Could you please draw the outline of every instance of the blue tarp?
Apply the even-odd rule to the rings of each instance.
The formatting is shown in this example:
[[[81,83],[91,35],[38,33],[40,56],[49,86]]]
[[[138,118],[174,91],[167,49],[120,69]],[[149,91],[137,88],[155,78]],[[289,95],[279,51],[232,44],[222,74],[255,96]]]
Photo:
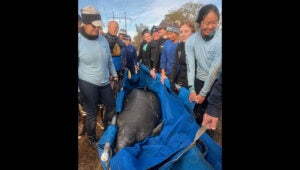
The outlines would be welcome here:
[[[196,122],[193,116],[193,111],[194,104],[189,101],[189,93],[187,89],[181,88],[177,97],[171,89],[168,79],[165,79],[164,86],[160,81],[160,76],[158,73],[156,79],[152,78],[149,73],[149,69],[141,64],[139,73],[132,75],[131,79],[127,79],[127,72],[125,72],[122,84],[123,88],[118,94],[116,102],[117,106],[116,111],[121,113],[123,101],[129,91],[134,88],[144,88],[145,86],[156,94],[160,100],[162,108],[162,120],[164,123],[161,133],[157,136],[147,138],[143,141],[136,144],[130,147],[126,147],[122,149],[109,160],[109,165],[112,170],[122,170],[126,169],[135,170],[158,169],[164,170],[171,169],[191,170],[196,169],[209,169],[222,170],[222,149],[209,135],[205,133],[199,138],[204,144],[207,150],[205,156],[201,152],[201,147],[192,147],[186,154],[185,151],[193,141],[196,133],[200,126]],[[116,135],[117,127],[112,125],[110,125],[101,138],[98,143],[98,152],[100,156],[103,150],[104,143],[109,142],[113,145],[114,139],[113,135]],[[101,160],[104,170],[107,170],[103,163]]]

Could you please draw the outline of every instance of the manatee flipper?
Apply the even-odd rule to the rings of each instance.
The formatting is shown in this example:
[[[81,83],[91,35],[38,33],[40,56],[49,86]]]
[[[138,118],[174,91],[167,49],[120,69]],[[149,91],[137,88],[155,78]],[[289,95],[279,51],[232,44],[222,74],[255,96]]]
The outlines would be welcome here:
[[[128,70],[128,77],[127,75],[128,79],[131,79],[131,73],[129,69]]]
[[[153,130],[151,136],[155,136],[159,134],[160,134],[161,131],[163,127],[163,122],[159,123]]]

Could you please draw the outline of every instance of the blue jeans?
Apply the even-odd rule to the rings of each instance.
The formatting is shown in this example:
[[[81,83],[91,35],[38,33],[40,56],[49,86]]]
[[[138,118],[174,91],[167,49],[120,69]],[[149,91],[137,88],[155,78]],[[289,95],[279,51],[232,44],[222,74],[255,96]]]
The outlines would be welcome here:
[[[90,141],[95,141],[96,139],[96,128],[97,118],[98,104],[103,103],[106,107],[106,112],[104,115],[104,119],[103,121],[104,125],[107,125],[108,121],[111,121],[113,115],[113,111],[115,107],[115,100],[113,94],[112,88],[111,88],[110,84],[103,86],[98,86],[82,80],[78,79],[78,83],[80,90],[80,100],[86,113],[87,113],[86,122],[86,129],[88,137]]]

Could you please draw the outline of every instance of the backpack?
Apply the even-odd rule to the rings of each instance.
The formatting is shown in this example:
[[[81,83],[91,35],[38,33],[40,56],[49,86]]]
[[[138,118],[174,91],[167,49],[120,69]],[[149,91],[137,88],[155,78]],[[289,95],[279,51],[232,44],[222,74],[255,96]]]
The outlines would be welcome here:
[[[114,48],[112,50],[112,54],[110,55],[115,56],[120,56],[121,54],[121,50],[119,45],[117,44],[119,43],[115,43]]]

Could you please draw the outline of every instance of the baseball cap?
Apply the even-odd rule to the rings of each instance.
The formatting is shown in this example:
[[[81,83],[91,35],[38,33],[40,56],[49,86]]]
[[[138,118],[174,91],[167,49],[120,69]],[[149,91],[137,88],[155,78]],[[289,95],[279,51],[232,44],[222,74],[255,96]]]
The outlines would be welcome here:
[[[124,29],[120,29],[118,33],[119,34],[125,34],[126,36],[126,30]]]
[[[131,40],[131,36],[127,35],[126,35],[125,39],[127,39]]]
[[[104,26],[101,20],[101,16],[99,11],[97,9],[90,5],[86,6],[85,8],[81,9],[82,22],[88,24],[92,23],[91,24],[97,27],[102,27]]]
[[[148,29],[149,28],[145,28],[142,32],[142,36],[146,33],[150,33]]]
[[[154,32],[158,32],[158,30],[157,26],[153,25],[153,27],[151,29],[151,36]]]

